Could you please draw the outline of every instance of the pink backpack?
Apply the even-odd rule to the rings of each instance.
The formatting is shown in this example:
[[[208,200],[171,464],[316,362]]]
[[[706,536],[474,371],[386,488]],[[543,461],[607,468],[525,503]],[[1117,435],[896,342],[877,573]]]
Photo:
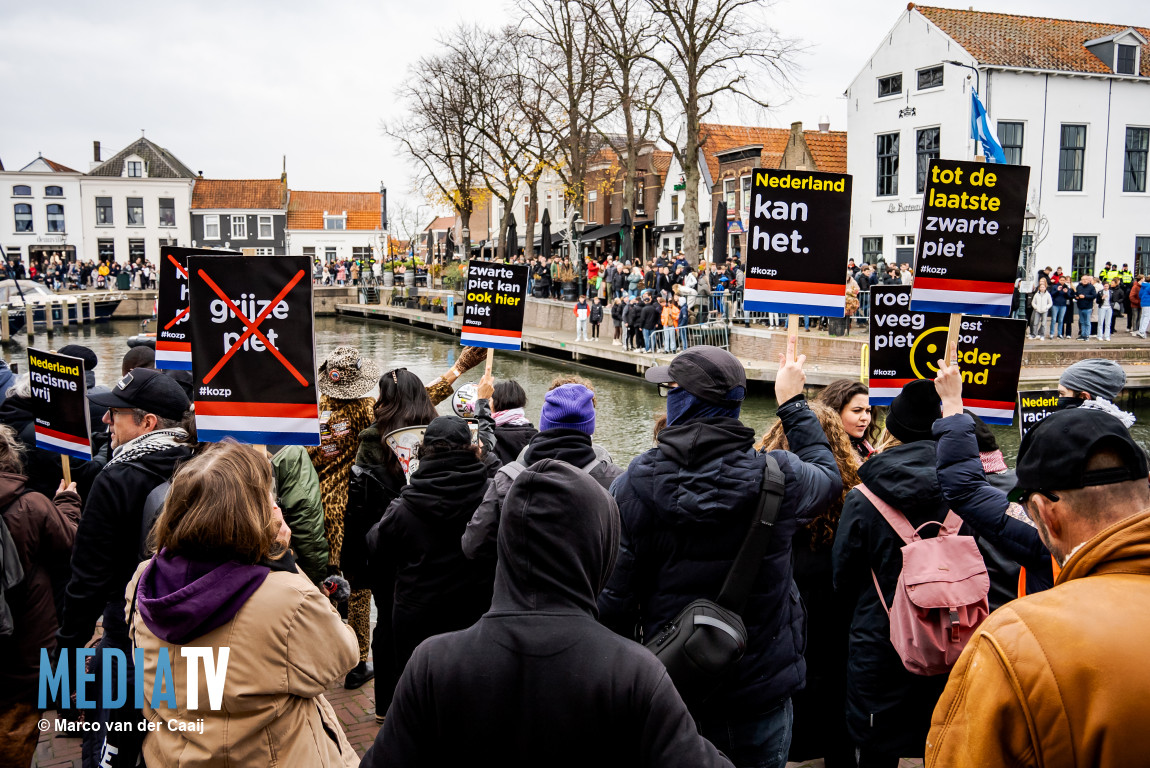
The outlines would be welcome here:
[[[957,535],[963,521],[951,510],[943,523],[929,521],[915,530],[903,514],[879,498],[863,484],[855,487],[876,507],[906,545],[902,548],[903,564],[892,603],[888,608],[873,568],[872,575],[879,598],[889,617],[891,643],[909,671],[922,676],[948,673],[977,627],[989,615],[988,594],[990,583],[985,563],[973,537]],[[918,532],[929,525],[940,525],[936,538],[921,539]]]

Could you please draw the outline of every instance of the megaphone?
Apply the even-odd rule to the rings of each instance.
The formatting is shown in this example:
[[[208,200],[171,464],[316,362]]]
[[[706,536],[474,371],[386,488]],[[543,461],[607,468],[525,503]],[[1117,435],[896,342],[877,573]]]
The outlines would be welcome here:
[[[388,433],[384,439],[385,444],[391,449],[398,459],[405,474],[405,479],[409,482],[412,473],[418,466],[418,460],[414,455],[415,448],[421,443],[426,429],[425,425],[402,428]]]

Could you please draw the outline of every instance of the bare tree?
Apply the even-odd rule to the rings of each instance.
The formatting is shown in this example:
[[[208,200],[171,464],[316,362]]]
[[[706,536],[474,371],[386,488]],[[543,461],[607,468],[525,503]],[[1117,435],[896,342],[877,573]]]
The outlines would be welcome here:
[[[685,179],[684,224],[684,255],[692,266],[698,262],[700,153],[706,140],[699,133],[702,122],[714,107],[717,99],[727,96],[745,99],[765,109],[771,106],[762,91],[752,88],[751,75],[760,74],[777,84],[784,84],[793,67],[792,55],[797,51],[797,45],[766,26],[755,11],[764,9],[764,0],[644,0],[652,13],[654,33],[663,41],[644,57],[663,71],[676,106],[682,113],[682,143],[669,137],[664,123],[660,119],[660,133],[671,146],[683,170]]]
[[[399,92],[404,114],[402,118],[384,126],[385,133],[400,143],[410,156],[418,171],[419,178],[429,195],[451,205],[459,219],[464,233],[463,248],[465,254],[470,254],[469,224],[476,202],[476,191],[480,181],[481,136],[469,111],[469,92],[474,85],[467,64],[457,52],[449,49],[445,54],[422,58],[410,71]]]
[[[414,241],[420,230],[420,222],[418,218],[418,209],[411,205],[409,199],[405,198],[393,204],[390,211],[390,222],[392,231],[399,235],[399,238],[408,242],[410,248],[414,247]],[[389,248],[388,261],[392,255]]]

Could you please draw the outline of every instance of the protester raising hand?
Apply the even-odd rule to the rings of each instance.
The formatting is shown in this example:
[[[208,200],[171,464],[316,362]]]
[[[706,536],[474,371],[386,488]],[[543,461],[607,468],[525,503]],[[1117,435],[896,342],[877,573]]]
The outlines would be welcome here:
[[[477,399],[482,399],[489,400],[493,397],[494,389],[494,377],[489,373],[487,373],[480,379],[477,390]]]
[[[946,360],[939,359],[938,364],[938,374],[935,379],[935,388],[941,400],[943,418],[963,413],[962,394],[962,383],[961,372],[957,362],[949,365]],[[952,343],[949,347],[949,360],[957,360],[957,343]]]
[[[803,368],[806,359],[806,355],[799,355],[796,360],[797,337],[789,336],[785,355],[781,353],[779,357],[779,369],[776,377],[775,386],[776,401],[781,405],[786,403],[794,397],[803,393],[805,382],[805,372]]]

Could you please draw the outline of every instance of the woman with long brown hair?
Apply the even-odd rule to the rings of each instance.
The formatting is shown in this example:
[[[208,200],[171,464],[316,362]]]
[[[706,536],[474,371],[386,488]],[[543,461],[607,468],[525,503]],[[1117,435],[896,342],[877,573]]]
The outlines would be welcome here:
[[[201,697],[193,720],[189,712],[189,684],[196,688],[183,663],[163,667],[170,695],[144,702],[143,713],[152,726],[144,739],[143,752],[148,766],[220,763],[250,765],[355,766],[359,761],[323,691],[355,666],[359,658],[357,639],[326,598],[296,566],[288,548],[290,533],[274,500],[272,467],[265,457],[249,446],[226,442],[210,445],[175,472],[166,502],[151,535],[157,554],[140,565],[125,594],[129,604],[129,631],[135,647],[143,651],[143,690],[153,691],[163,648],[170,658],[179,658],[183,647],[208,648],[219,670],[224,648],[229,648],[221,700],[210,707]],[[193,726],[185,731],[168,727],[171,720]]]
[[[860,482],[858,475],[859,459],[838,412],[816,400],[809,404],[826,434],[842,478],[843,488],[830,504],[807,525],[798,529],[793,540],[794,579],[806,609],[807,619],[807,640],[804,655],[807,667],[806,687],[792,696],[793,719],[790,761],[804,761],[823,756],[827,768],[853,767],[854,748],[845,727],[845,702],[847,637],[848,626],[843,608],[836,600],[833,584],[831,550],[846,493]],[[789,449],[781,421],[775,424],[757,445],[760,450]]]
[[[839,414],[842,426],[861,461],[866,461],[875,451],[873,445],[876,429],[869,400],[869,388],[855,379],[837,379],[829,384],[815,397],[814,402],[822,403]]]

